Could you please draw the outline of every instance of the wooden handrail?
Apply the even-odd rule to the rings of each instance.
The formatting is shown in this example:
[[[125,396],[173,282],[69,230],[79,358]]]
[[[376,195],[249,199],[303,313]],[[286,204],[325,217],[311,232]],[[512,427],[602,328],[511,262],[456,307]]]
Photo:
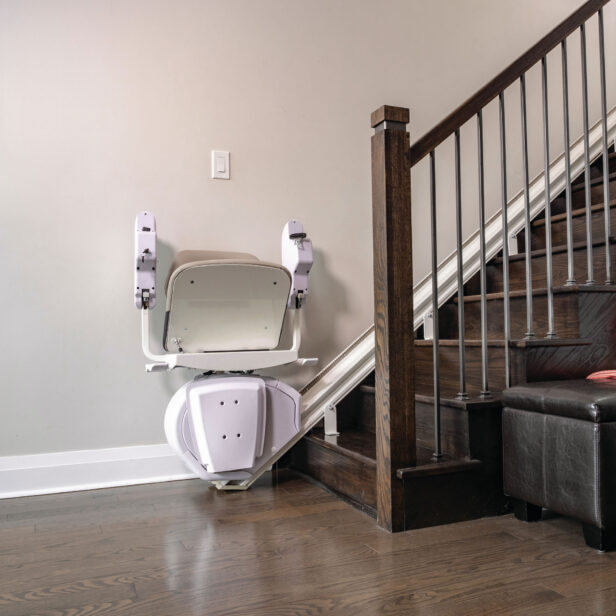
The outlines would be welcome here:
[[[579,8],[544,37],[448,116],[441,122],[413,144],[410,149],[410,163],[412,167],[471,118],[501,92],[515,81],[582,24],[591,17],[610,0],[588,0]]]

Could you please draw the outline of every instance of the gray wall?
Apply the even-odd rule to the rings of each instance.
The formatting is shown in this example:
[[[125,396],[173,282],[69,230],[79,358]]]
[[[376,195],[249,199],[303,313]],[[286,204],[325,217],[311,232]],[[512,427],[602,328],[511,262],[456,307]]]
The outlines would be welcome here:
[[[316,247],[303,350],[327,362],[372,322],[369,112],[384,103],[411,107],[411,138],[416,139],[573,10],[582,0],[439,0],[435,1],[275,0],[214,2],[209,0],[0,0],[0,259],[3,275],[0,307],[3,347],[0,362],[2,413],[0,456],[163,442],[162,417],[169,396],[189,375],[185,372],[145,375],[139,340],[139,315],[131,300],[133,220],[137,210],[149,209],[158,216],[162,274],[177,248],[239,249],[272,261],[279,259],[279,235],[284,222],[294,216],[303,221]],[[209,180],[210,149],[231,150],[232,181]],[[416,213],[416,275],[425,273],[425,208],[418,194]],[[310,370],[288,376],[294,384],[307,381]],[[614,34],[614,11],[609,9],[609,27]],[[161,332],[161,311],[157,309],[155,323]]]

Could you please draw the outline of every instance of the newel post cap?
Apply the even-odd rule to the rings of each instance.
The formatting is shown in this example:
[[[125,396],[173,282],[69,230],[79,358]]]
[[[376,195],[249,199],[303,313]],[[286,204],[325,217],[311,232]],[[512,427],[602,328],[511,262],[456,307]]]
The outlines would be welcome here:
[[[380,124],[384,122],[396,122],[406,124],[408,124],[410,117],[410,113],[408,108],[405,108],[387,105],[383,105],[371,114],[371,127],[375,128]]]

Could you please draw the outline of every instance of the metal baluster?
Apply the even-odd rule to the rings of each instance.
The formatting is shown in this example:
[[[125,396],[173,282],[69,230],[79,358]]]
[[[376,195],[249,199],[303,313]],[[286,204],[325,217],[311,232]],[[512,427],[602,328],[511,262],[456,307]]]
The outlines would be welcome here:
[[[485,398],[491,395],[488,388],[487,337],[487,310],[486,287],[486,261],[485,238],[485,214],[484,191],[484,170],[483,147],[483,135],[482,110],[477,113],[478,157],[479,201],[480,249],[480,282],[481,304],[481,350],[482,372],[482,385],[480,397]]]
[[[605,284],[613,284],[611,264],[610,234],[611,236],[610,203],[609,174],[607,127],[606,78],[605,61],[604,29],[603,16],[602,7],[598,12],[599,43],[600,49],[600,66],[601,90],[602,138],[603,175],[604,195],[604,210],[606,265],[606,277]]]
[[[523,165],[523,175],[525,206],[525,251],[526,289],[527,331],[525,335],[525,339],[534,339],[535,335],[533,329],[533,309],[532,286],[531,254],[531,243],[530,239],[531,235],[530,207],[529,190],[529,171],[528,154],[526,100],[525,75],[523,74],[520,78],[521,111],[522,119],[522,143]]]
[[[583,101],[583,130],[585,165],[585,198],[586,220],[587,262],[587,277],[586,284],[594,284],[593,263],[591,194],[590,187],[589,137],[588,102],[587,66],[586,51],[586,47],[585,24],[580,25],[581,45],[582,73]]]
[[[541,61],[542,79],[542,93],[543,121],[544,129],[543,133],[544,141],[544,184],[545,206],[545,230],[546,252],[546,279],[548,311],[548,328],[545,338],[556,338],[554,323],[554,306],[553,289],[552,266],[552,245],[551,222],[550,182],[549,173],[550,162],[549,151],[549,128],[548,105],[547,56],[543,56]]]
[[[464,335],[464,295],[462,235],[461,183],[460,142],[460,131],[456,128],[455,135],[455,173],[456,195],[456,226],[457,248],[457,258],[458,308],[459,348],[459,372],[460,388],[456,398],[460,399],[468,399],[468,394],[466,388],[465,358]]]
[[[566,285],[575,285],[576,283],[574,272],[573,247],[572,212],[571,183],[570,160],[569,112],[568,88],[567,49],[566,38],[561,42],[562,68],[563,98],[564,138],[565,173],[566,217],[567,253],[567,276]]]
[[[500,143],[501,153],[501,182],[502,204],[503,272],[504,306],[504,333],[505,355],[505,378],[506,387],[510,387],[510,360],[509,345],[511,336],[510,329],[510,305],[509,282],[508,214],[507,201],[507,184],[506,161],[505,115],[504,92],[500,92],[499,97]]]
[[[441,443],[440,404],[440,377],[439,354],[439,333],[438,300],[437,259],[437,238],[436,215],[436,193],[435,170],[435,150],[430,151],[430,200],[431,222],[431,250],[432,272],[432,300],[433,322],[433,372],[434,394],[434,449],[433,458],[438,459],[442,458]]]

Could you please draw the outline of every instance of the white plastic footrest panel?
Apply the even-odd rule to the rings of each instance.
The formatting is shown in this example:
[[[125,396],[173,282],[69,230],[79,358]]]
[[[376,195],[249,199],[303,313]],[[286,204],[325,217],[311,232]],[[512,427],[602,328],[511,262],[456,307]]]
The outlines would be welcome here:
[[[297,435],[301,426],[301,395],[296,390],[274,378],[269,377],[249,376],[239,377],[227,375],[214,375],[212,376],[201,376],[181,387],[174,395],[169,403],[165,415],[165,434],[170,445],[184,461],[189,469],[206,481],[248,479],[271,458]],[[216,387],[218,391],[226,391],[224,400],[234,386],[233,382],[238,380],[244,382],[257,382],[265,385],[265,432],[263,440],[262,454],[246,466],[224,471],[213,471],[207,459],[201,460],[199,441],[206,446],[213,436],[205,431],[209,428],[197,417],[198,426],[194,425],[192,412],[189,406],[189,392],[191,388]],[[227,408],[227,404],[221,405],[218,399],[219,408]],[[248,442],[240,438],[243,446]],[[245,463],[247,459],[238,460],[239,463]]]
[[[266,417],[266,393],[265,384],[262,379],[253,377],[221,377],[196,380],[189,385],[187,392],[188,416],[199,461],[206,467],[207,471],[216,473],[253,467],[256,458],[263,454]]]

